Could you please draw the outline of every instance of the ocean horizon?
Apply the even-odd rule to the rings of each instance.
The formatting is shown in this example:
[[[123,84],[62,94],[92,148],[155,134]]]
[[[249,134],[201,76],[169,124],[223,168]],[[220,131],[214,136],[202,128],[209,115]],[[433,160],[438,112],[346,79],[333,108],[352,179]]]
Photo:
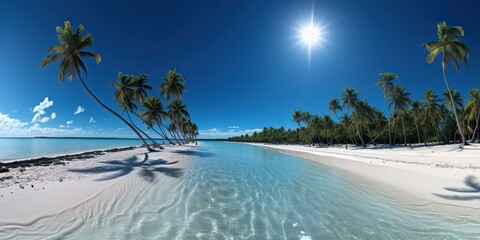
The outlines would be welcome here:
[[[25,159],[29,159],[50,156],[54,156],[66,154],[70,154],[88,151],[113,148],[133,146],[139,146],[143,143],[137,138],[111,138],[89,137],[0,137],[0,161],[11,161]],[[160,142],[160,144],[164,143],[162,139],[153,139]]]

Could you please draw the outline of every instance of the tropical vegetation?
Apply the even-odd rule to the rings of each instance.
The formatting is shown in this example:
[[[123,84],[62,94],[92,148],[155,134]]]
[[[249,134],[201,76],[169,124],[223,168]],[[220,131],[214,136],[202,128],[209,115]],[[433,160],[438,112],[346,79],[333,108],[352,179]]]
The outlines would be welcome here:
[[[59,43],[48,49],[49,55],[41,61],[41,68],[55,62],[60,62],[59,82],[63,83],[65,78],[71,82],[75,76],[84,88],[93,99],[105,109],[119,119],[133,131],[149,151],[157,151],[153,148],[163,148],[157,141],[146,133],[142,127],[153,130],[161,138],[166,140],[171,144],[185,144],[194,141],[198,134],[198,126],[192,122],[186,106],[182,101],[183,94],[186,90],[184,78],[175,70],[169,71],[159,86],[159,93],[167,105],[166,109],[160,98],[147,95],[154,88],[148,84],[149,78],[147,74],[141,74],[140,76],[118,73],[117,81],[110,84],[115,88],[114,97],[121,113],[116,112],[101,101],[90,89],[86,84],[87,76],[87,69],[82,59],[94,58],[97,64],[101,62],[101,58],[99,54],[84,50],[93,46],[93,37],[89,34],[84,35],[84,28],[82,24],[74,31],[69,21],[64,21],[64,27],[57,26],[56,31]],[[141,127],[135,123],[134,119],[141,122]],[[127,121],[122,115],[127,115]],[[151,143],[149,145],[147,138]]]
[[[464,36],[464,29],[459,26],[447,26],[446,22],[437,23],[438,41],[430,42],[423,44],[427,51],[426,62],[430,64],[440,55],[443,77],[447,90],[441,95],[430,89],[425,90],[422,99],[412,99],[410,94],[404,86],[394,83],[400,77],[394,73],[383,72],[379,74],[376,84],[381,90],[386,101],[387,113],[379,110],[360,97],[359,92],[352,88],[347,88],[341,93],[340,98],[332,98],[328,103],[328,110],[335,116],[336,121],[332,120],[328,114],[320,116],[307,111],[295,110],[292,115],[292,121],[298,125],[296,129],[275,128],[271,127],[265,128],[260,132],[255,132],[251,135],[245,135],[229,138],[233,141],[278,143],[318,145],[346,144],[354,144],[362,146],[381,143],[394,145],[402,141],[404,145],[419,143],[427,144],[460,143],[460,149],[469,142],[480,141],[480,90],[476,88],[470,89],[468,100],[464,100],[459,91],[451,89],[446,72],[447,65],[452,64],[457,71],[462,63],[467,65],[470,54],[468,46],[461,42],[460,38]]]

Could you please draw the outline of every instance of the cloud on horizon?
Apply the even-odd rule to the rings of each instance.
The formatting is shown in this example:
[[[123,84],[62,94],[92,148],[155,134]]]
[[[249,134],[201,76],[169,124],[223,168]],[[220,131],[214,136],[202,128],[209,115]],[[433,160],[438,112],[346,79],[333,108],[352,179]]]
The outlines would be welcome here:
[[[236,126],[228,126],[229,129],[237,129],[240,127]]]
[[[41,127],[38,123],[28,126],[29,124],[18,119],[10,118],[8,114],[2,114],[0,111],[0,136],[5,137],[15,137],[20,136],[24,137],[43,136],[92,136],[96,133],[92,131],[86,131],[81,128],[68,129],[64,129],[47,127]],[[43,118],[48,118],[47,116]]]
[[[74,114],[75,115],[77,115],[84,112],[85,110],[85,108],[81,106],[78,106]]]

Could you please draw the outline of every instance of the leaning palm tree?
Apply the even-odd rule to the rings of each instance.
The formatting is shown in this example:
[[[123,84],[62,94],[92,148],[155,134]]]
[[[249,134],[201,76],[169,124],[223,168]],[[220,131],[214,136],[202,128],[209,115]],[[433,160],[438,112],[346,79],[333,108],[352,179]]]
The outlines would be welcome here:
[[[147,98],[144,99],[143,106],[144,111],[139,114],[144,120],[148,128],[152,129],[154,131],[168,141],[170,144],[175,145],[169,138],[168,135],[163,128],[162,123],[166,117],[166,113],[163,108],[161,101],[156,97]],[[160,134],[156,129],[155,131],[154,125],[157,125],[160,131]]]
[[[468,59],[470,55],[470,51],[467,45],[463,44],[460,40],[460,37],[464,36],[464,29],[460,26],[447,26],[446,22],[442,22],[437,24],[438,41],[424,44],[428,52],[426,60],[430,65],[441,52],[442,56],[442,60],[441,63],[443,76],[452,105],[453,110],[458,129],[462,139],[461,148],[466,144],[466,139],[461,126],[454,101],[446,74],[446,70],[447,64],[452,63],[457,70],[459,69],[459,62],[466,65],[468,64]]]
[[[354,111],[360,100],[359,101],[358,95],[359,95],[357,91],[356,91],[352,88],[346,88],[342,94],[342,96],[343,106],[349,110]],[[352,114],[352,121],[354,126],[355,126],[357,134],[362,142],[362,146],[366,146],[362,136],[360,132],[360,130],[354,114]]]
[[[136,78],[134,75],[130,76],[126,74],[119,72],[118,77],[118,82],[112,82],[111,85],[117,89],[114,93],[114,98],[116,99],[117,103],[122,111],[122,113],[126,113],[129,120],[132,125],[142,134],[150,140],[153,144],[161,149],[164,149],[159,144],[146,133],[137,126],[133,121],[129,113],[133,114],[139,118],[144,122],[144,119],[136,113],[137,106],[134,101],[136,91],[137,91],[138,86],[135,86],[134,83]]]
[[[140,139],[148,150],[149,151],[154,151],[135,128],[127,121],[117,113],[111,109],[98,99],[98,98],[88,87],[81,76],[83,71],[87,77],[87,70],[81,58],[91,57],[95,59],[97,64],[101,61],[100,55],[92,52],[85,51],[85,48],[91,47],[93,43],[93,38],[90,34],[84,35],[83,33],[84,29],[83,25],[79,25],[76,31],[74,32],[69,21],[64,21],[64,28],[57,26],[56,31],[59,42],[59,44],[53,46],[48,49],[48,53],[52,54],[44,58],[41,62],[41,66],[42,68],[49,64],[60,61],[60,68],[59,79],[60,83],[63,83],[65,78],[72,82],[74,76],[77,77],[82,85],[92,98],[106,110],[118,118],[131,129]]]
[[[161,95],[165,97],[166,100],[170,100],[173,96],[174,99],[181,99],[184,91],[186,90],[185,83],[186,82],[184,78],[174,69],[175,70],[169,70],[163,82],[161,83],[160,90]]]
[[[177,132],[177,137],[180,137],[179,134],[181,130],[181,121],[183,117],[188,118],[190,117],[189,113],[187,109],[186,105],[184,105],[180,99],[173,99],[167,107],[168,111],[168,115],[170,119],[171,125],[173,125],[174,132]]]
[[[394,89],[394,86],[393,81],[397,79],[399,75],[392,73],[379,73],[380,77],[377,81],[376,85],[383,89],[383,94],[386,100],[386,104],[388,108],[388,113],[390,116],[390,109],[389,105],[388,100],[392,93]],[[390,120],[389,119],[388,124],[389,144],[392,144]]]
[[[141,104],[142,104],[147,96],[147,90],[152,90],[152,86],[151,86],[147,84],[148,80],[148,75],[144,74],[143,74],[138,77],[134,75],[132,75],[132,82],[131,84],[134,88],[133,98]]]
[[[389,106],[390,108],[393,104],[394,106],[394,115],[396,115],[401,118],[402,122],[404,139],[404,146],[408,145],[407,144],[406,132],[405,121],[404,122],[405,117],[405,113],[408,108],[409,104],[411,103],[410,94],[410,93],[405,92],[405,88],[400,85],[396,85],[398,86],[395,86],[389,98],[391,102]]]

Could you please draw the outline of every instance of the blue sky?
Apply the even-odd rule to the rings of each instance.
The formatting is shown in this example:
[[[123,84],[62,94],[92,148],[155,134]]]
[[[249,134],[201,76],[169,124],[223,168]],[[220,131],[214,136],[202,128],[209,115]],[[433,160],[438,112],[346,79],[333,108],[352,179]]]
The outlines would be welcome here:
[[[469,88],[480,87],[480,28],[477,10],[480,5],[474,1],[250,1],[134,1],[109,3],[105,1],[19,1],[0,1],[0,136],[133,136],[121,122],[102,109],[83,89],[78,81],[58,83],[58,65],[53,65],[40,69],[40,60],[47,55],[47,48],[57,42],[54,28],[69,19],[75,27],[81,23],[95,39],[92,51],[102,54],[102,62],[97,65],[91,60],[86,60],[89,76],[86,83],[108,105],[114,108],[113,89],[108,83],[116,80],[118,71],[137,75],[147,73],[154,88],[151,95],[158,95],[158,85],[168,70],[175,68],[187,79],[187,90],[184,100],[201,131],[201,137],[223,137],[248,133],[265,126],[295,127],[290,116],[295,109],[308,110],[312,113],[327,114],[327,101],[334,97],[339,97],[344,88],[353,87],[372,105],[382,110],[386,109],[382,93],[375,85],[379,72],[394,72],[400,76],[398,83],[403,84],[415,99],[421,98],[422,92],[431,87],[440,94],[445,91],[440,62],[430,65],[425,62],[426,51],[420,44],[436,39],[436,23],[445,20],[450,25],[462,25],[465,29],[464,42],[470,46],[472,54],[469,67],[460,71],[448,70],[452,88],[460,90],[465,98]],[[324,27],[324,42],[313,50],[309,61],[307,47],[299,43],[298,28],[309,20],[313,10],[316,22]]]

